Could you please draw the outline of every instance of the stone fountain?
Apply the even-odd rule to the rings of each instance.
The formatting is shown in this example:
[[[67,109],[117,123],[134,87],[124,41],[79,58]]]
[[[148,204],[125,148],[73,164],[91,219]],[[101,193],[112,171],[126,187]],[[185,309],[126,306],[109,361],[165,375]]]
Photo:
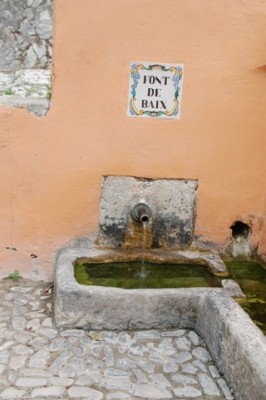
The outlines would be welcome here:
[[[55,294],[54,309],[56,325],[62,329],[72,327],[90,329],[128,330],[132,329],[169,328],[177,327],[195,330],[204,338],[220,371],[234,390],[235,398],[241,400],[261,400],[265,398],[266,380],[266,338],[241,308],[231,297],[243,297],[240,287],[233,281],[224,279],[222,288],[144,289],[136,289],[130,290],[111,287],[89,286],[79,284],[74,277],[74,265],[77,260],[86,258],[91,263],[137,260],[178,264],[190,263],[203,264],[215,275],[226,276],[228,270],[217,252],[201,250],[193,244],[198,184],[196,180],[150,179],[108,176],[103,179],[99,218],[99,232],[74,241],[58,253],[55,274]]]

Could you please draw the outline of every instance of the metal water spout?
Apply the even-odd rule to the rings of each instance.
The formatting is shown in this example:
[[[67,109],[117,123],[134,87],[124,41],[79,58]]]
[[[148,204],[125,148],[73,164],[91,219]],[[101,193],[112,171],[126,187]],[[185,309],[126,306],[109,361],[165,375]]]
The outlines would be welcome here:
[[[150,220],[152,214],[150,209],[146,204],[142,203],[137,203],[131,210],[131,215],[134,220],[143,224],[147,224]]]

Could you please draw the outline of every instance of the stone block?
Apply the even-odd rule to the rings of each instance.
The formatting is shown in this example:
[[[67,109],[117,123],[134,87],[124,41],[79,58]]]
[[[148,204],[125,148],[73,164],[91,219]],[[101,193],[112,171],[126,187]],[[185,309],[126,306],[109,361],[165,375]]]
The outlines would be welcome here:
[[[151,212],[151,217],[146,228],[147,232],[151,237],[147,239],[147,247],[157,248],[164,247],[177,247],[184,248],[192,243],[194,232],[194,225],[197,197],[197,180],[169,179],[150,179],[130,177],[107,176],[103,178],[99,222],[99,234],[98,238],[99,244],[104,246],[119,247],[125,245],[128,247],[142,247],[142,224],[133,220],[131,213],[132,208],[137,204],[146,204],[149,208]]]

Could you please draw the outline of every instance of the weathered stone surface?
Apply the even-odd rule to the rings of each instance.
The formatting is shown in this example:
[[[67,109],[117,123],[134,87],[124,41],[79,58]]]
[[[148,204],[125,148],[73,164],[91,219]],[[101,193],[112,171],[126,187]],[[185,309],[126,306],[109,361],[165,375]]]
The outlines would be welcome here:
[[[13,370],[21,369],[25,364],[27,357],[28,356],[18,356],[16,357],[12,357],[10,360],[9,364],[10,368],[15,369]]]
[[[190,352],[184,351],[179,353],[178,353],[172,356],[171,358],[176,362],[179,364],[185,363],[193,358],[192,357],[192,356]]]
[[[211,377],[203,373],[201,373],[198,375],[199,381],[205,394],[211,396],[220,396],[220,392],[217,386]]]
[[[52,22],[51,18],[52,12],[51,0],[36,0],[40,3],[37,6],[29,0],[27,9],[25,2],[18,1],[0,1],[0,17],[1,21],[0,30],[0,36],[2,39],[0,42],[0,69],[11,70],[18,68],[32,68],[41,67],[46,68],[51,65],[51,57],[48,51],[48,46],[52,39]],[[41,43],[44,38],[45,47],[43,51],[34,51],[35,45]],[[46,55],[46,64],[39,61]]]
[[[172,396],[169,390],[165,389],[161,389],[161,388],[155,385],[151,384],[136,384],[133,391],[133,395],[144,399],[163,400],[168,399],[172,399]]]
[[[50,356],[50,353],[46,350],[40,350],[37,352],[30,358],[29,363],[29,367],[32,368],[42,368],[46,367]]]
[[[48,399],[65,398],[113,400],[142,399],[160,399],[175,398],[179,399],[208,398],[235,400],[231,391],[216,369],[203,339],[193,341],[191,331],[182,329],[164,330],[110,332],[106,331],[99,331],[91,335],[79,329],[59,331],[51,326],[44,326],[43,321],[51,316],[50,311],[46,304],[50,302],[50,297],[42,295],[42,291],[32,288],[33,298],[23,306],[26,310],[22,316],[26,321],[24,330],[16,331],[11,322],[17,316],[12,312],[23,297],[20,292],[12,291],[14,296],[1,303],[2,298],[6,298],[0,282],[0,314],[8,310],[10,319],[3,322],[5,330],[0,334],[0,371],[1,375],[0,382],[0,399],[19,398],[24,400],[31,398]],[[39,320],[41,332],[27,332],[30,322]],[[35,315],[29,312],[34,302]],[[205,298],[201,297],[199,308],[204,304]],[[201,357],[203,360],[195,359],[195,354]],[[187,350],[181,349],[186,346]]]
[[[189,339],[190,339],[193,344],[193,345],[197,346],[199,345],[201,340],[197,333],[194,331],[190,331],[188,334]]]
[[[20,108],[26,108],[29,112],[34,114],[39,117],[46,115],[48,111],[50,106],[50,102],[49,99],[45,98],[29,97],[25,97],[9,95],[3,95],[5,96],[0,96],[0,105],[6,107],[11,108],[9,107]],[[37,315],[33,315],[33,318],[38,316]],[[22,312],[19,314],[23,314],[23,310]]]
[[[72,386],[68,391],[68,394],[70,398],[74,397],[75,398],[86,398],[86,400],[102,400],[103,398],[103,394],[99,391],[93,389],[89,387]]]
[[[197,347],[197,348],[193,350],[192,354],[201,361],[203,362],[210,361],[211,359],[209,353],[205,348],[201,347]]]
[[[31,397],[34,398],[47,398],[47,397],[51,398],[60,397],[64,394],[65,390],[66,389],[62,386],[49,386],[47,387],[38,389],[34,389],[32,392]]]
[[[13,388],[8,388],[4,390],[0,393],[0,398],[5,400],[14,399],[22,399],[24,395],[25,391],[26,390],[21,390],[11,387]]]
[[[199,308],[196,329],[205,340],[218,367],[234,390],[242,400],[260,400],[265,397],[266,377],[265,361],[266,359],[266,339],[262,332],[254,325],[248,316],[235,301],[222,293],[209,293]]]
[[[197,368],[191,363],[187,363],[182,365],[182,372],[186,374],[189,374],[194,375],[198,372],[198,368]]]
[[[128,247],[143,247],[136,243],[136,234],[132,235],[134,239],[127,237],[128,227],[132,230],[138,232],[140,224],[132,219],[131,214],[131,210],[137,203],[144,203],[151,209],[151,239],[149,247],[174,247],[178,246],[183,247],[188,245],[192,242],[194,230],[195,209],[197,197],[197,181],[193,180],[149,179],[143,179],[131,177],[125,177],[109,176],[104,178],[102,188],[102,192],[100,205],[99,232],[98,240],[100,244],[117,247],[123,245],[126,239]],[[110,198],[116,199],[110,203]],[[146,200],[140,201],[140,198]]]
[[[46,384],[47,383],[47,379],[45,378],[19,378],[16,382],[16,386],[21,387],[31,387],[42,386]]]
[[[184,385],[197,384],[197,380],[193,377],[192,376],[188,376],[181,374],[177,374],[179,375],[174,375],[172,378],[176,383]]]
[[[229,387],[224,379],[221,378],[217,380],[218,385],[224,395],[226,399],[227,400],[234,400],[234,397],[231,392]]]
[[[176,388],[173,390],[176,397],[177,398],[184,399],[188,398],[189,399],[194,398],[198,398],[202,396],[202,392],[195,388],[190,386],[188,386],[184,387]]]

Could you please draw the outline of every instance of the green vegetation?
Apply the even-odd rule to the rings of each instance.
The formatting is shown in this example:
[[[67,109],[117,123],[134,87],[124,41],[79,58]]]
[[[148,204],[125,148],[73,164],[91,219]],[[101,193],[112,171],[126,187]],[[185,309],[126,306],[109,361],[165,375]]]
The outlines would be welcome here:
[[[18,271],[16,269],[14,272],[10,273],[7,277],[7,279],[9,279],[13,281],[17,281],[20,277],[20,275]]]
[[[93,264],[85,262],[76,262],[74,269],[75,278],[80,284],[113,287],[117,287],[126,289],[149,288],[173,288],[196,287],[217,287],[221,286],[220,279],[210,273],[205,266],[201,265],[173,264],[166,264],[134,262],[101,263],[97,264]]]
[[[240,305],[247,313],[253,321],[263,332],[266,336],[266,270],[256,263],[254,262],[232,261],[234,262],[226,262],[227,267],[229,272],[229,278],[235,280],[240,286],[242,290],[246,295],[246,299],[241,299],[237,301]]]
[[[6,90],[5,88],[4,95],[13,95],[14,93],[12,89],[13,88],[7,88]]]
[[[52,87],[51,82],[50,84],[46,84],[47,94],[47,99],[51,100],[52,92]]]

